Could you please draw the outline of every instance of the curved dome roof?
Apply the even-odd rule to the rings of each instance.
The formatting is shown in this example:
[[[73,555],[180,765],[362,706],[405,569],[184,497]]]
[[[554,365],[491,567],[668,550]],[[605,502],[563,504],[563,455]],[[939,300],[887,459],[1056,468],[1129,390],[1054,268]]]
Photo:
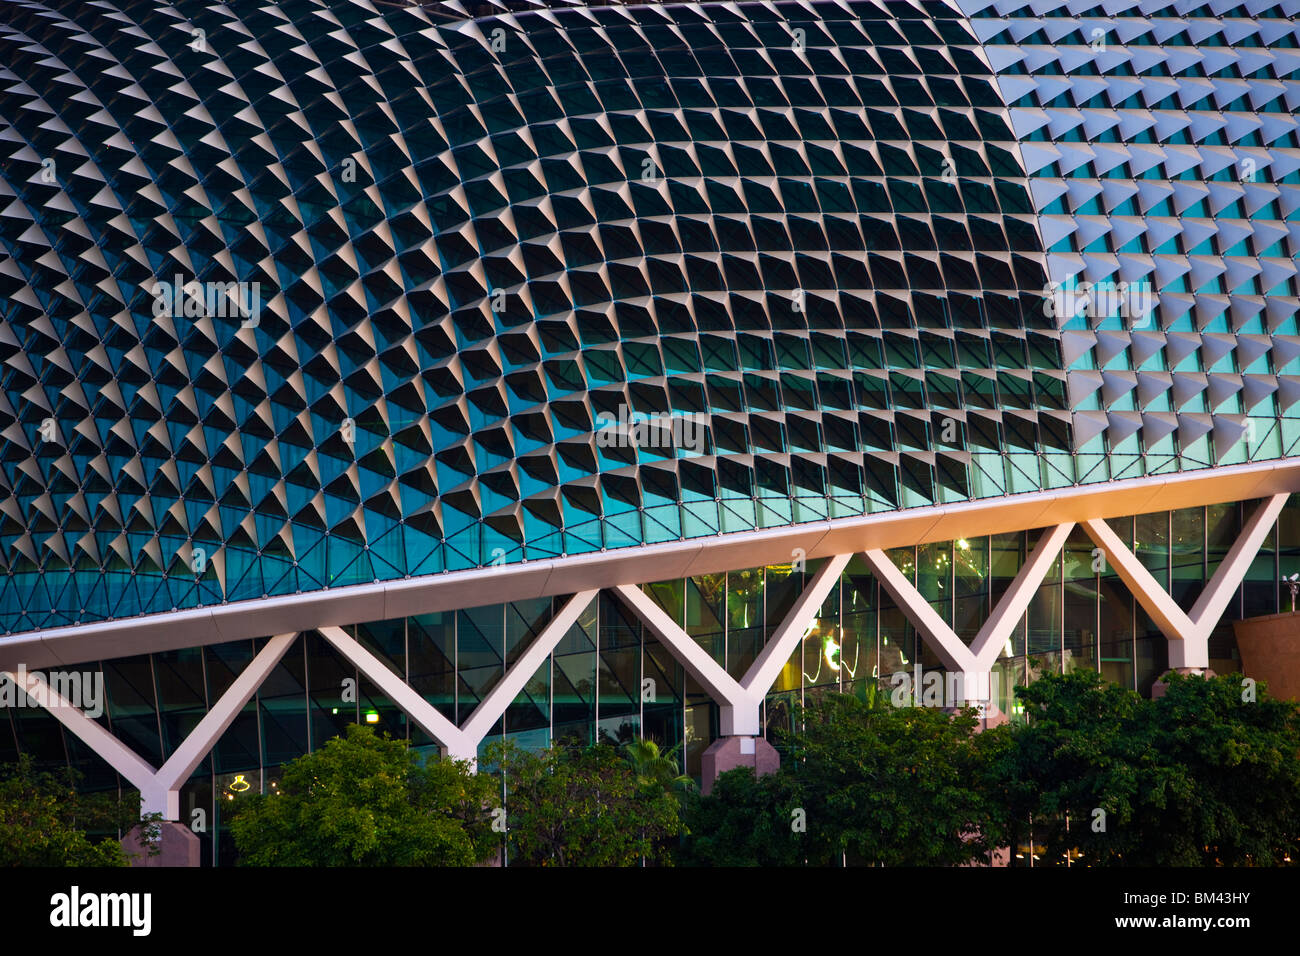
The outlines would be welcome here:
[[[1294,324],[1225,290],[1224,321],[1194,343],[1063,316],[1048,284],[1127,280],[1127,268],[1093,268],[1086,257],[1143,257],[1144,235],[1183,245],[1186,276],[1206,273],[1187,231],[1170,240],[1146,184],[1153,136],[1183,143],[1190,127],[1107,125],[1055,87],[1063,62],[993,54],[1035,49],[1037,34],[1012,26],[998,33],[942,3],[785,3],[518,9],[347,1],[278,3],[51,2],[0,7],[0,625],[12,631],[1051,488],[1117,477],[1143,456],[1137,437],[1169,441],[1174,467],[1198,467],[1223,459],[1211,405],[1200,420],[1140,404],[1159,384],[1175,396],[1239,395],[1283,408],[1277,373],[1297,352]],[[1276,153],[1294,153],[1294,124],[1268,102],[1293,103],[1294,34],[1270,29],[1222,71],[1252,69],[1242,97],[1267,81],[1284,93],[1214,131],[1292,136]],[[1232,257],[1240,239],[1263,274],[1296,292],[1267,260],[1295,253],[1294,199],[1241,187],[1242,211],[1266,209],[1254,240],[1232,231],[1214,251]],[[1128,154],[1105,172],[1100,148],[1070,167],[1077,137],[1064,113]],[[1060,181],[1095,171],[1108,182],[1094,190]],[[1189,354],[1198,364],[1190,384],[1173,374]],[[1168,277],[1154,265],[1133,283]]]

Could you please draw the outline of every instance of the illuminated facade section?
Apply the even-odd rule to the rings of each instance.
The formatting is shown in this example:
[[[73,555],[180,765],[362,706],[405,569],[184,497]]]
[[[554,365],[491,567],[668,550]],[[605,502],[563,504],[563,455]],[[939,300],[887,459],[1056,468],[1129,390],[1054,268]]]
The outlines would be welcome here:
[[[688,772],[709,779],[709,751],[732,740],[751,755],[810,693],[954,685],[966,700],[1015,717],[1011,688],[1044,671],[1088,667],[1145,692],[1167,668],[1235,670],[1231,620],[1279,610],[1277,579],[1298,570],[1296,424],[1300,60],[1295,3],[1074,4],[845,2],[602,7],[316,4],[175,5],[139,0],[90,16],[72,2],[5,6],[0,23],[0,671],[83,665],[104,677],[108,714],[101,724],[65,707],[7,709],[0,721],[0,761],[21,752],[84,769],[93,788],[135,787],[170,820],[220,805],[225,795],[274,786],[280,766],[358,721],[457,757],[507,735],[529,746],[644,736],[682,747]],[[204,852],[228,860],[219,834]]]

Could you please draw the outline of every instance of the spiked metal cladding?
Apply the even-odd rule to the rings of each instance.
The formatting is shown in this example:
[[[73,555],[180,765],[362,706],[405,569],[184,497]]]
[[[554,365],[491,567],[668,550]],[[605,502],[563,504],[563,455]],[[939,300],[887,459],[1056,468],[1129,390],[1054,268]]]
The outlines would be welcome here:
[[[1292,455],[1298,436],[1290,411],[1300,395],[1296,256],[1300,251],[1300,144],[1294,112],[1300,108],[1300,4],[1267,2],[1032,4],[1008,0],[961,0],[998,76],[1021,149],[1047,249],[1049,278],[1064,287],[1138,284],[1159,294],[1151,322],[1092,322],[1063,313],[1063,344],[1078,448],[1101,448],[1089,439],[1105,431],[1113,478],[1144,474],[1167,467],[1191,468]]]
[[[13,4],[0,7],[0,468],[0,624],[9,632],[362,583],[1284,456],[1296,442],[1297,302],[1297,5],[1067,4],[819,3],[546,8],[330,3]],[[1061,287],[1148,283],[1160,294],[1150,321],[1061,309]],[[702,444],[602,440],[602,424],[641,416],[706,417]],[[1097,23],[1110,45],[1093,50]]]

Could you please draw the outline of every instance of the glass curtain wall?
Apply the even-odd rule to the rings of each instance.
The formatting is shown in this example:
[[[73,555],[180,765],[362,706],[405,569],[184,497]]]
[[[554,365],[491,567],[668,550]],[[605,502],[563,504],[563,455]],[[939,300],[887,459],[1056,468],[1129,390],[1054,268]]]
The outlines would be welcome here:
[[[718,736],[718,708],[669,653],[616,598],[605,592],[572,625],[484,742],[509,738],[534,749],[558,740],[582,744],[645,737],[684,756],[686,772],[698,778],[702,751]],[[234,851],[221,820],[221,806],[242,791],[272,792],[283,764],[359,722],[406,741],[428,755],[438,751],[433,741],[314,630],[299,637],[182,790],[182,812],[204,811],[203,861],[229,864]],[[997,706],[1016,719],[1013,687],[1047,672],[1092,667],[1114,682],[1146,693],[1167,666],[1166,641],[1081,527],[1074,529],[999,654]],[[767,734],[774,742],[793,719],[794,707],[825,691],[890,694],[893,673],[942,670],[942,663],[875,579],[861,555],[852,558],[780,672],[764,705]],[[546,598],[351,626],[345,630],[449,719],[462,723],[547,624],[566,598]],[[266,642],[258,639],[102,662],[107,701],[102,724],[156,767],[166,760]],[[647,584],[643,590],[733,677],[742,678],[821,564],[810,560]],[[1043,533],[1036,530],[895,548],[888,555],[962,641],[970,645]],[[1258,501],[1111,519],[1110,527],[1182,606],[1191,606],[1222,562]],[[1290,585],[1280,579],[1300,573],[1300,504],[1287,504],[1211,639],[1211,666],[1221,674],[1238,668],[1231,620],[1291,610]],[[0,709],[0,762],[28,752],[44,768],[70,765],[82,773],[86,790],[121,790],[125,785],[111,768],[40,708]]]

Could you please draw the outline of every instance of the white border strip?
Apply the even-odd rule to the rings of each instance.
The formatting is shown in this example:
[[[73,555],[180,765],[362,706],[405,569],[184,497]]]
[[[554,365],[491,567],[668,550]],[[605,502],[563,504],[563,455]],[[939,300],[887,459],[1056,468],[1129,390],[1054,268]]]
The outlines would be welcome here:
[[[790,562],[801,549],[809,559],[974,536],[1257,498],[1300,490],[1300,457],[995,498],[657,544],[568,557],[336,588],[31,632],[0,638],[0,669],[15,669],[20,662],[32,669],[97,660],[444,611]]]

